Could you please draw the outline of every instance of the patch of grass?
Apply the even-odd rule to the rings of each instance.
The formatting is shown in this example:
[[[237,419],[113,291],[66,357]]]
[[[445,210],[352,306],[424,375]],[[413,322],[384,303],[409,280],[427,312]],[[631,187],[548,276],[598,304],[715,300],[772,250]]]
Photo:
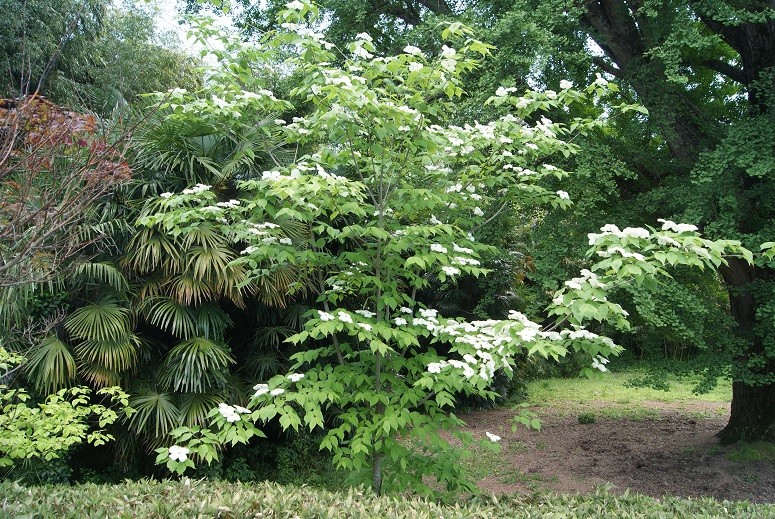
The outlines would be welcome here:
[[[488,449],[484,449],[475,447],[471,447],[472,456],[468,457],[464,460],[464,464],[471,475],[472,480],[477,481],[489,476],[498,477],[513,473],[513,469],[504,460],[503,452],[510,446],[504,444],[501,453],[497,453]]]
[[[688,409],[693,405],[699,403],[725,403],[731,401],[731,383],[727,381],[720,381],[716,388],[706,394],[698,395],[692,392],[696,384],[692,379],[667,376],[670,380],[670,391],[665,391],[644,387],[632,387],[629,382],[642,376],[641,372],[630,371],[618,373],[607,373],[591,379],[548,379],[533,381],[528,384],[528,405],[554,409],[566,414],[578,413],[579,409],[589,413],[591,408],[597,416],[611,418],[645,419],[659,416],[659,411],[653,408],[663,403],[679,410],[686,407],[689,414],[699,412]],[[710,411],[699,411],[703,416]]]
[[[775,443],[765,442],[744,442],[736,445],[732,451],[727,454],[727,458],[732,461],[744,463],[757,462],[766,462],[775,463]]]
[[[596,422],[596,417],[594,413],[590,412],[580,413],[577,419],[578,423],[581,424],[592,424]]]

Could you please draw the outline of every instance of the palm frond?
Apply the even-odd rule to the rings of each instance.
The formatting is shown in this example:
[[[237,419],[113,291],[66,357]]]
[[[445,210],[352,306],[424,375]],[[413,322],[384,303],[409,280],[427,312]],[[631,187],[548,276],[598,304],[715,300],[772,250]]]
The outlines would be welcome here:
[[[127,249],[129,251],[124,261],[127,266],[141,274],[146,274],[160,268],[164,273],[169,274],[175,273],[181,268],[182,256],[180,247],[169,237],[152,228],[145,228],[138,231],[131,239]]]
[[[224,394],[220,393],[188,393],[181,395],[179,408],[180,410],[181,420],[183,424],[189,426],[205,424],[207,415],[212,409],[218,407],[219,403],[224,402]]]
[[[140,311],[150,323],[173,335],[182,339],[189,339],[197,334],[197,324],[194,310],[187,306],[165,296],[145,298],[140,304]]]
[[[190,274],[182,274],[172,278],[168,284],[168,294],[178,302],[184,305],[198,305],[213,300],[216,295],[206,280],[196,278]]]
[[[51,393],[71,385],[75,379],[77,373],[75,360],[67,344],[55,337],[51,336],[45,338],[31,348],[26,365],[26,370],[30,379],[37,390],[44,393]]]
[[[229,365],[235,363],[227,346],[201,337],[197,337],[179,343],[170,350],[163,362],[159,379],[162,384],[176,391],[189,392],[203,392],[213,388],[219,388],[224,386]]]
[[[109,285],[117,292],[125,292],[129,290],[129,285],[125,276],[116,266],[109,262],[85,262],[78,265],[74,272],[74,276],[86,279],[93,279]]]
[[[85,340],[74,347],[76,356],[82,366],[89,364],[118,373],[129,370],[136,366],[139,356],[139,339],[134,336],[130,336],[126,340],[114,342],[110,341]]]
[[[297,303],[289,306],[282,311],[282,322],[288,327],[294,330],[300,330],[308,319],[305,314],[309,311],[309,307],[305,305]]]
[[[196,321],[198,334],[208,339],[222,339],[225,329],[234,324],[231,318],[220,306],[210,303],[205,303],[195,309]]]
[[[79,374],[94,387],[101,387],[116,386],[120,384],[121,379],[121,375],[119,372],[109,369],[104,366],[95,363],[85,362],[79,364]]]
[[[251,377],[259,381],[264,381],[281,372],[286,366],[287,359],[276,349],[272,348],[263,348],[250,352],[243,366],[246,373]]]
[[[253,344],[257,347],[262,349],[273,348],[278,348],[284,342],[286,338],[295,333],[295,330],[285,326],[269,326],[259,328],[254,335]]]
[[[95,303],[79,308],[70,315],[65,322],[65,328],[72,337],[83,340],[90,340],[110,342],[119,342],[127,339],[130,331],[130,310],[119,304],[117,297],[108,294]]]
[[[180,411],[175,401],[175,394],[168,392],[159,391],[149,383],[140,385],[133,385],[129,401],[130,405],[135,411],[128,424],[133,431],[148,438],[151,445],[161,442],[168,433],[180,425]]]

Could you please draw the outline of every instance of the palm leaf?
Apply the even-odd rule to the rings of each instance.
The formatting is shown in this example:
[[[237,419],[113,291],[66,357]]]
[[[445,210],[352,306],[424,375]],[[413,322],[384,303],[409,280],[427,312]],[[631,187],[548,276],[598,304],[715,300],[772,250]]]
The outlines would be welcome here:
[[[190,249],[196,247],[200,247],[207,250],[216,249],[229,250],[228,245],[223,234],[218,229],[208,222],[202,222],[200,225],[187,231],[184,236],[183,240],[183,244],[186,249]]]
[[[209,389],[223,387],[225,384],[228,366],[235,362],[227,346],[201,337],[197,337],[182,342],[173,347],[168,353],[162,364],[162,368],[159,379],[162,384],[176,391],[190,392],[192,393],[203,392]]]
[[[116,386],[120,384],[121,379],[121,375],[119,372],[109,369],[104,366],[95,363],[85,362],[79,362],[79,369],[80,375],[92,385],[96,387],[101,387]]]
[[[301,304],[293,304],[286,308],[282,312],[282,320],[285,325],[296,331],[301,330],[301,329],[308,319],[305,315],[309,310],[308,306]]]
[[[129,422],[128,426],[138,434],[146,436],[151,444],[160,443],[169,432],[180,425],[180,411],[175,402],[175,394],[168,392],[161,392],[149,384],[134,385],[131,391],[132,395],[129,400],[129,404],[135,411]]]
[[[187,263],[186,268],[191,272],[194,277],[216,280],[222,277],[226,270],[229,263],[235,256],[230,249],[219,247],[214,248],[210,247],[193,247],[188,253],[186,259]]]
[[[281,372],[286,366],[286,359],[281,355],[279,351],[273,348],[266,348],[250,353],[244,365],[245,371],[252,377],[260,381],[264,381]]]
[[[182,339],[189,339],[197,334],[197,324],[194,310],[187,306],[165,296],[159,296],[157,297],[150,297],[142,301],[140,305],[140,310],[150,323]]]
[[[183,424],[189,426],[205,424],[207,415],[212,409],[218,407],[219,403],[224,402],[224,395],[221,393],[186,393],[181,396],[180,405],[179,407],[181,416],[181,420]]]
[[[214,299],[215,294],[207,281],[200,278],[196,278],[187,273],[173,277],[167,285],[169,295],[182,305],[197,305]]]
[[[196,323],[199,335],[208,338],[222,338],[226,328],[232,325],[233,322],[229,315],[219,306],[210,303],[206,303],[195,309]]]
[[[129,252],[124,261],[128,267],[142,274],[147,274],[159,268],[166,274],[173,274],[180,269],[182,261],[181,249],[172,239],[155,229],[145,228],[137,232],[131,239],[127,249]]]
[[[121,372],[126,371],[132,368],[137,364],[139,353],[139,339],[135,336],[130,336],[125,340],[116,342],[108,341],[85,340],[75,346],[75,353],[82,365],[93,364],[110,371],[117,372]]]
[[[128,338],[130,327],[130,310],[120,305],[117,298],[113,296],[105,296],[97,302],[80,308],[71,314],[65,322],[65,329],[76,339],[114,342],[119,342]]]
[[[26,368],[31,380],[38,391],[46,393],[52,393],[60,389],[67,387],[76,379],[76,362],[67,345],[55,337],[47,337],[31,348],[29,353]]]
[[[109,285],[118,292],[124,292],[128,291],[129,287],[127,280],[123,273],[112,264],[107,262],[85,262],[77,266],[74,273],[75,276],[89,279],[93,279]]]

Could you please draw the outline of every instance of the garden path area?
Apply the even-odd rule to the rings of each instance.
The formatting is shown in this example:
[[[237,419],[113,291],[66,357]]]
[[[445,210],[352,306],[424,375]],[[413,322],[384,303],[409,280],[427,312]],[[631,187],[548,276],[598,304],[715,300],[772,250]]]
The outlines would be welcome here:
[[[480,487],[487,493],[530,493],[536,490],[569,493],[589,493],[599,486],[608,484],[612,492],[623,492],[627,489],[655,497],[670,495],[685,497],[711,496],[718,499],[743,500],[760,503],[775,503],[775,446],[761,446],[768,454],[764,457],[754,448],[736,446],[720,447],[714,435],[726,424],[729,404],[720,402],[671,402],[643,401],[618,417],[618,405],[600,401],[562,408],[532,407],[542,421],[542,431],[530,431],[521,425],[513,432],[510,422],[516,411],[504,408],[479,411],[460,417],[468,424],[467,429],[480,439],[488,431],[503,437],[501,453],[476,452],[476,466]]]

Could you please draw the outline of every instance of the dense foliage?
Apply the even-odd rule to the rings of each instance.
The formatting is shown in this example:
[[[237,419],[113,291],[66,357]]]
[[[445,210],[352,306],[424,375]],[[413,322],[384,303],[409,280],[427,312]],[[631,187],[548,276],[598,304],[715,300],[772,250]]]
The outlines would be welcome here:
[[[224,447],[308,427],[338,465],[375,489],[427,493],[471,490],[450,440],[459,422],[453,412],[463,397],[488,401],[533,358],[574,357],[573,373],[593,374],[620,350],[607,334],[642,356],[707,357],[705,388],[721,373],[734,377],[732,415],[722,440],[768,436],[775,413],[773,242],[773,8],[760,3],[648,0],[461,2],[324,1],[319,9],[308,1],[248,3],[236,11],[249,44],[222,34],[211,20],[199,19],[197,37],[214,44],[207,73],[157,34],[145,9],[93,0],[40,0],[0,5],[0,64],[11,73],[1,90],[9,97],[39,90],[61,104],[33,96],[3,100],[0,152],[0,340],[28,360],[0,378],[14,386],[0,397],[11,422],[1,420],[0,466],[27,455],[44,458],[87,439],[87,417],[101,415],[97,443],[109,437],[101,428],[115,421],[116,450],[109,455],[126,463],[158,451],[158,461],[177,473],[222,457]],[[120,385],[137,413],[109,414],[80,384],[99,390]],[[30,424],[47,408],[65,424],[36,440]],[[135,126],[63,108],[65,102],[141,121]],[[497,436],[461,437],[464,446],[476,440],[497,451]],[[517,422],[537,426],[531,415],[521,415]]]

